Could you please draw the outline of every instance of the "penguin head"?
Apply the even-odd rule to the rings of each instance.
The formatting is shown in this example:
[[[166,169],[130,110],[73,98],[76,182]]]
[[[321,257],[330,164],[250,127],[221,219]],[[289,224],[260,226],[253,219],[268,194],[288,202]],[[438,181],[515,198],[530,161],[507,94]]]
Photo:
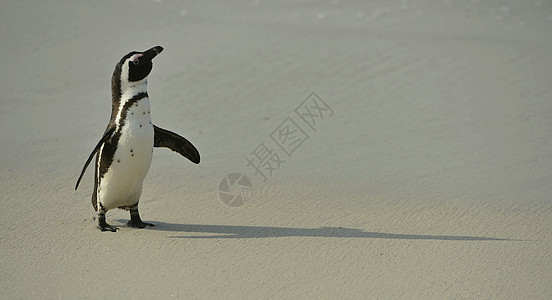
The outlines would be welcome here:
[[[139,81],[147,77],[151,71],[153,66],[152,60],[155,56],[163,51],[163,49],[161,46],[157,46],[142,52],[132,52],[125,61],[128,68],[128,82],[134,82]]]
[[[162,52],[163,48],[160,46],[156,46],[143,52],[139,52],[135,51],[131,52],[123,57],[120,62],[121,68],[122,73],[126,73],[126,78],[120,78],[123,80],[128,80],[128,82],[136,82],[141,80],[147,77],[151,71],[153,66],[152,59]]]
[[[125,90],[125,87],[134,85],[147,78],[152,69],[153,65],[152,61],[157,55],[163,51],[163,47],[159,46],[155,46],[143,52],[133,51],[124,56],[117,64],[113,73],[112,80],[112,90],[114,98],[120,95],[121,90]]]

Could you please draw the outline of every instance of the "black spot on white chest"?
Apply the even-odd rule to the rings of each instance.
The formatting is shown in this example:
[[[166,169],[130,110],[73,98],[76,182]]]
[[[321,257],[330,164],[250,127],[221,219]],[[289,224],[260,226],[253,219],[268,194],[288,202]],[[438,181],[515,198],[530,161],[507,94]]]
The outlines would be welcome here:
[[[151,115],[148,107],[143,107],[138,106],[134,107],[131,107],[125,119],[121,123],[123,124],[119,131],[121,135],[118,146],[126,148],[131,155],[145,147],[148,148],[153,148],[153,126],[151,120]]]
[[[127,124],[132,126],[137,124],[142,125],[151,124],[151,115],[150,110],[149,99],[145,98],[134,103],[127,108],[121,114],[121,118],[119,121],[119,123],[124,125]]]
[[[121,112],[118,122],[118,128],[119,138],[114,155],[114,164],[125,164],[129,162],[139,168],[139,165],[146,164],[149,166],[151,159],[151,153],[153,148],[154,132],[151,120],[151,113],[148,99],[144,98],[126,107],[126,111]],[[132,166],[130,169],[134,169]]]

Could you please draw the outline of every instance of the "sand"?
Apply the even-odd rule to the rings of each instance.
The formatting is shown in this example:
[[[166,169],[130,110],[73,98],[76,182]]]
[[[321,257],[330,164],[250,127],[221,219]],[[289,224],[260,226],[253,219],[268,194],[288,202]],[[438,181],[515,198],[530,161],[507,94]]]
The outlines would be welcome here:
[[[4,1],[0,3],[1,178],[0,283],[1,299],[150,298],[210,299],[315,298],[351,299],[372,298],[436,299],[451,298],[548,299],[552,297],[552,33],[552,1],[232,1],[64,1]],[[127,211],[109,211],[106,220],[120,229],[116,234],[97,230],[90,198],[93,187],[93,170],[89,168],[77,192],[73,186],[86,159],[102,134],[110,115],[110,77],[116,62],[129,51],[146,49],[161,44],[166,50],[155,59],[148,90],[155,124],[182,134],[195,144],[203,158],[197,166],[167,149],[156,149],[140,202],[142,218],[157,226],[141,230],[126,227]],[[243,195],[244,202],[221,201],[220,182],[233,172],[250,179],[221,189],[224,195]],[[272,169],[254,170],[256,155],[266,157]]]

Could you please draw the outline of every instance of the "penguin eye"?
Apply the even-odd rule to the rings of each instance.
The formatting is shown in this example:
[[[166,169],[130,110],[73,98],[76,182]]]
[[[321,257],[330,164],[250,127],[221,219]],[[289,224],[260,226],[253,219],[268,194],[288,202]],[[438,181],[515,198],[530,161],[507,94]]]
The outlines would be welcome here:
[[[134,65],[138,65],[140,63],[139,59],[144,55],[142,54],[135,54],[132,58],[132,62]]]

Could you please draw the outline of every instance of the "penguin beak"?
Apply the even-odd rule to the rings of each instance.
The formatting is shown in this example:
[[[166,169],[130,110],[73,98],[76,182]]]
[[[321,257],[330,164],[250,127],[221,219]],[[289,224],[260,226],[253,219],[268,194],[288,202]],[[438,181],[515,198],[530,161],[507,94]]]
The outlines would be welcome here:
[[[144,52],[143,53],[144,57],[149,60],[151,60],[156,56],[163,51],[163,47],[159,46],[155,46],[155,47],[149,49]]]

